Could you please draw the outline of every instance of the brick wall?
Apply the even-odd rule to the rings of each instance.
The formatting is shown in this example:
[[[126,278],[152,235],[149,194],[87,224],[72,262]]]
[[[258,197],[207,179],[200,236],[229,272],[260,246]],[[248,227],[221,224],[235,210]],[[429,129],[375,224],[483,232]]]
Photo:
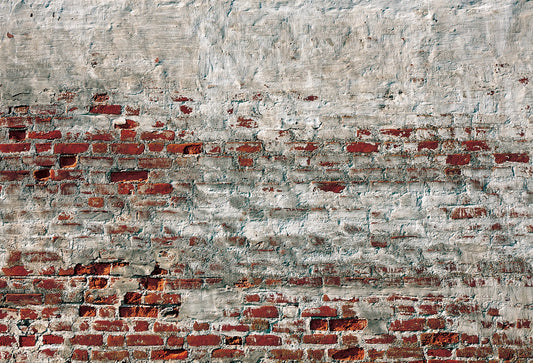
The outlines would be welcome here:
[[[7,362],[119,361],[402,361],[532,361],[532,247],[531,61],[533,8],[526,2],[417,3],[293,2],[159,1],[68,3],[53,0],[0,4],[0,358]]]

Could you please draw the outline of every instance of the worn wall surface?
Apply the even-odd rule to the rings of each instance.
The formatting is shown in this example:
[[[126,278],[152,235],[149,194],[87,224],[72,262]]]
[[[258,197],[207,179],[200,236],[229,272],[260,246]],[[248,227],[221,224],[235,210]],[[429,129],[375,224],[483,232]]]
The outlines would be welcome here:
[[[194,0],[6,0],[0,2],[0,356],[1,362],[134,361],[164,360],[269,362],[274,361],[533,361],[533,213],[532,206],[533,2],[521,0],[459,1]]]

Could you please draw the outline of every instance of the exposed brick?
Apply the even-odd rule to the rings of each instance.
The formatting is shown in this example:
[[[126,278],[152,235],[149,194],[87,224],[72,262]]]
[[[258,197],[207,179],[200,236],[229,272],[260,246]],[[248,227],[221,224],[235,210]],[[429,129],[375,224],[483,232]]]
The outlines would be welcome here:
[[[336,344],[337,342],[337,335],[331,334],[314,334],[312,335],[304,335],[303,338],[303,343],[308,344]]]
[[[169,130],[165,130],[163,131],[143,132],[141,134],[141,140],[146,140],[150,141],[157,140],[174,140],[175,135],[174,131]]]
[[[128,143],[124,144],[114,144],[110,145],[110,152],[113,153],[117,154],[134,155],[138,155],[143,153],[145,148],[144,144]]]
[[[87,151],[89,147],[89,143],[69,143],[67,144],[63,143],[59,143],[54,145],[54,153],[59,154],[76,154],[83,153]]]
[[[14,153],[25,152],[30,150],[31,144],[27,143],[17,143],[13,144],[0,144],[0,153]]]
[[[351,318],[345,318],[341,319],[331,319],[329,322],[329,331],[348,331],[363,330],[367,325],[367,320],[363,319]]]
[[[253,308],[249,308],[244,310],[243,315],[248,317],[267,318],[277,318],[278,316],[278,311],[276,307],[274,306],[262,306],[264,307]]]
[[[142,181],[147,180],[148,176],[148,171],[140,170],[137,171],[121,171],[111,172],[110,178],[111,182],[136,181]]]
[[[277,336],[271,335],[250,335],[246,337],[246,344],[252,346],[277,346],[281,345],[281,338]]]
[[[348,146],[346,150],[351,153],[368,153],[377,152],[378,150],[379,144],[375,143],[357,142],[346,145]]]
[[[448,155],[446,160],[446,164],[455,165],[466,165],[470,163],[471,158],[470,154],[455,154],[453,155]]]
[[[103,336],[101,335],[94,334],[91,334],[87,335],[75,335],[74,337],[70,338],[70,344],[75,345],[97,346],[99,346],[103,345]]]
[[[274,349],[270,351],[270,356],[274,359],[287,361],[285,360],[301,360],[304,352],[301,350],[276,349],[275,349]]]
[[[530,161],[528,154],[522,153],[508,153],[506,154],[494,154],[494,159],[497,164],[501,164],[506,162],[527,163]]]
[[[120,361],[125,359],[129,357],[129,352],[127,351],[92,351],[91,354],[92,360],[99,361]]]
[[[90,108],[90,113],[97,114],[110,114],[117,115],[121,114],[121,108],[123,108],[119,105],[95,105]]]
[[[459,342],[459,333],[422,333],[420,338],[422,345],[444,345],[451,344]]]
[[[483,207],[456,207],[458,208],[454,208],[451,214],[451,218],[454,219],[466,219],[483,217],[487,216],[487,210]]]
[[[422,318],[417,318],[415,319],[406,320],[400,321],[402,320],[393,321],[390,326],[390,330],[393,331],[417,331],[424,330],[425,328],[426,320]]]
[[[314,308],[308,308],[303,310],[301,316],[304,317],[336,317],[337,315],[337,309],[326,306],[320,306],[322,307]]]
[[[156,360],[180,360],[187,359],[188,355],[187,351],[183,349],[167,349],[163,350],[152,350],[151,353],[151,359]]]
[[[152,318],[157,317],[159,313],[159,309],[157,307],[139,306],[134,306],[130,307],[119,307],[119,315],[122,317],[145,317]]]
[[[220,336],[214,335],[190,335],[188,336],[187,337],[187,341],[190,346],[212,346],[219,345],[221,340]]]
[[[187,155],[192,154],[200,154],[202,151],[202,143],[185,143],[183,144],[171,144],[167,145],[167,151],[170,153],[178,153]]]
[[[126,337],[126,344],[129,346],[143,345],[144,346],[160,345],[164,344],[162,338],[158,335],[129,335],[127,336]]]
[[[347,361],[360,360],[364,359],[364,355],[365,355],[364,349],[357,347],[353,347],[351,348],[340,350],[332,349],[328,350],[328,353],[331,358],[335,360]]]

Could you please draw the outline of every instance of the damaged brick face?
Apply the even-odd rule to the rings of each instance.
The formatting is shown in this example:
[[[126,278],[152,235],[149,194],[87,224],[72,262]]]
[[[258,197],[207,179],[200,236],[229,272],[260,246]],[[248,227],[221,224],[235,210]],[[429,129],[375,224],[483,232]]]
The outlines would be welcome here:
[[[0,362],[118,361],[271,362],[395,361],[446,362],[533,361],[531,293],[533,240],[531,134],[533,94],[531,80],[531,7],[526,2],[488,1],[484,3],[414,2],[308,2],[202,1],[179,2],[138,0],[133,3],[94,1],[90,5],[38,0],[17,4],[0,2],[0,267]]]

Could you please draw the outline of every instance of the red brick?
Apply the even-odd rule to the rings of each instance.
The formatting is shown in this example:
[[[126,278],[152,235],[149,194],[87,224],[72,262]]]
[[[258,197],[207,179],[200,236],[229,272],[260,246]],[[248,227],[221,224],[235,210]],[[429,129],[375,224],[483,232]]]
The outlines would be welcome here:
[[[3,153],[10,153],[25,152],[30,150],[31,144],[27,143],[17,143],[15,144],[0,144],[0,152]]]
[[[63,344],[64,340],[65,339],[61,336],[49,334],[47,334],[42,337],[43,344],[48,345],[59,344]]]
[[[381,134],[394,136],[406,138],[410,137],[411,133],[412,133],[413,129],[383,129],[379,131],[381,132]]]
[[[486,142],[487,141],[468,140],[470,141],[464,141],[463,140],[462,145],[466,151],[478,151],[489,150],[489,148]]]
[[[173,190],[173,188],[171,184],[165,183],[158,183],[154,184],[139,184],[138,189],[139,194],[154,194],[152,195],[161,194],[170,194]]]
[[[97,130],[95,133],[87,132],[85,134],[87,140],[96,141],[112,141],[114,138],[113,134],[110,132],[105,131],[101,130]]]
[[[158,335],[130,335],[126,336],[126,344],[129,346],[144,345],[142,346],[162,345],[163,343],[163,339]]]
[[[322,307],[314,308],[310,308],[304,309],[301,315],[303,317],[336,317],[337,315],[337,309],[326,306],[320,306]]]
[[[18,181],[22,180],[31,173],[27,172],[29,171],[0,171],[0,181]]]
[[[31,347],[36,345],[36,338],[34,335],[31,335],[27,336],[19,336],[19,346],[22,347]]]
[[[276,307],[274,306],[262,306],[264,307],[252,308],[248,308],[244,310],[243,315],[247,317],[268,318],[277,318],[278,316],[278,311]]]
[[[190,154],[200,154],[202,151],[202,143],[185,143],[183,144],[171,144],[167,145],[167,152],[171,153]]]
[[[125,339],[123,335],[116,336],[110,335],[107,338],[107,345],[110,346],[116,347],[119,346],[124,346]]]
[[[108,146],[107,144],[99,143],[94,143],[96,144],[92,144],[92,148],[93,152],[98,154],[101,153],[107,153]]]
[[[184,105],[180,105],[180,111],[185,114],[190,114],[192,112],[192,108],[188,106]]]
[[[2,270],[6,276],[26,276],[33,272],[32,270],[28,270],[23,266],[11,266],[13,267],[6,268],[2,268]]]
[[[245,332],[249,331],[249,326],[245,325],[233,325],[225,324],[227,325],[222,325],[221,330],[224,331],[236,331]]]
[[[43,300],[41,294],[6,294],[5,297],[5,302],[7,303],[19,305],[38,305],[42,304]]]
[[[329,324],[329,331],[348,331],[363,330],[367,325],[367,320],[363,319],[351,318],[345,318],[341,319],[330,319]]]
[[[391,347],[387,350],[387,354],[386,352],[388,358],[396,359],[407,358],[416,358],[420,359],[424,358],[424,353],[422,349],[421,348],[413,347]]]
[[[140,168],[153,169],[166,169],[170,168],[172,164],[172,160],[168,158],[140,158],[138,162],[140,164],[138,164]]]
[[[95,321],[93,324],[93,329],[99,331],[107,331],[112,332],[127,331],[129,330],[127,324],[120,320],[113,321],[101,320],[99,321]]]
[[[146,278],[141,278],[139,282],[142,287],[147,290],[159,291],[163,290],[163,289],[165,285],[165,280],[160,278],[144,277]]]
[[[146,140],[150,141],[157,140],[173,140],[175,137],[175,132],[170,130],[165,130],[161,131],[141,132],[141,140]]]
[[[439,346],[457,343],[459,342],[459,333],[448,333],[440,332],[438,333],[425,333],[421,334],[420,338],[422,345],[439,345]]]
[[[121,114],[121,105],[95,105],[90,108],[90,113],[97,114],[112,114],[117,115]]]
[[[448,349],[438,348],[440,349],[428,349],[427,354],[428,356],[437,357],[442,357],[444,358],[452,356],[452,351]]]
[[[299,350],[277,349],[274,349],[270,351],[270,355],[273,359],[282,360],[295,360],[297,361],[302,359],[304,351],[300,350]]]
[[[226,336],[225,339],[225,344],[230,345],[242,345],[243,343],[243,338],[239,336]]]
[[[347,145],[347,150],[348,152],[357,153],[368,153],[377,152],[378,150],[379,145],[380,144],[376,143],[356,142]]]
[[[337,335],[331,334],[328,335],[324,334],[314,334],[312,335],[304,335],[303,338],[303,343],[308,344],[336,344],[337,342]]]
[[[328,352],[329,356],[333,359],[338,360],[347,360],[345,361],[352,360],[363,360],[365,354],[364,349],[357,347],[354,347],[350,348],[341,350],[331,349]]]
[[[149,328],[149,323],[146,321],[135,321],[135,325],[133,327],[134,331],[138,332],[147,331]]]
[[[243,153],[256,153],[261,151],[262,147],[262,146],[261,142],[243,142],[235,143],[231,142],[226,144],[226,147],[227,151],[235,151]]]
[[[433,315],[437,314],[439,310],[439,306],[437,305],[420,305],[419,308],[420,314],[425,315]]]
[[[404,320],[403,321],[397,320],[392,322],[390,326],[390,330],[395,331],[417,331],[424,330],[425,326],[426,320],[422,318],[416,318],[418,319]]]
[[[65,143],[54,144],[54,153],[59,154],[76,154],[83,153],[87,151],[89,147],[89,143],[73,143],[63,144]]]
[[[144,144],[128,143],[126,144],[114,144],[110,145],[110,152],[117,154],[134,155],[138,155],[143,153],[145,148]]]
[[[384,351],[379,351],[375,349],[371,349],[366,353],[368,353],[368,357],[372,360],[383,359],[384,356],[386,352]]]
[[[461,342],[464,344],[478,344],[479,342],[479,337],[476,335],[461,334]]]
[[[453,165],[466,165],[470,162],[471,156],[468,154],[455,154],[453,155],[448,155],[446,160],[446,164]]]
[[[97,346],[99,346],[103,345],[103,336],[101,335],[79,335],[72,337],[70,340],[70,344],[75,345]]]
[[[180,331],[180,329],[177,325],[170,323],[164,323],[156,321],[153,328],[154,332],[175,332]]]
[[[122,317],[148,317],[153,318],[158,317],[159,309],[156,307],[134,306],[132,307],[120,307],[119,310],[119,315]]]
[[[220,336],[214,335],[190,335],[188,336],[187,337],[187,341],[190,346],[211,346],[220,345],[221,340]]]
[[[487,215],[487,210],[483,207],[455,207],[451,214],[451,218],[454,219],[469,219],[473,218],[486,217]]]
[[[79,316],[82,317],[92,317],[96,316],[96,308],[89,306],[80,306],[79,309]]]
[[[315,330],[324,331],[328,330],[328,320],[324,319],[314,319],[310,320],[310,330]]]
[[[138,171],[122,171],[112,172],[110,176],[111,183],[112,182],[135,181],[143,181],[148,179],[148,171],[140,170]]]
[[[9,140],[20,141],[26,139],[26,129],[22,128],[16,128],[14,129],[9,129],[8,132],[8,136]]]
[[[187,351],[182,349],[178,349],[174,350],[167,349],[165,350],[152,350],[151,355],[151,359],[156,360],[180,360],[187,359],[188,355]]]
[[[201,279],[196,279],[192,278],[194,279],[182,279],[168,280],[167,282],[171,289],[197,289],[201,288],[203,284],[203,280]]]
[[[445,320],[442,318],[431,318],[427,319],[427,324],[430,329],[444,329],[445,327]]]
[[[507,162],[509,162],[528,163],[530,159],[529,158],[528,154],[524,153],[504,153],[500,154],[494,154],[494,158],[496,163],[499,164]]]
[[[42,131],[38,132],[29,132],[27,137],[30,139],[44,139],[49,140],[58,139],[62,137],[61,131],[57,130],[53,130],[55,131],[50,131],[46,132]]]
[[[99,360],[106,361],[121,361],[129,357],[129,352],[127,351],[93,351],[91,352],[92,356],[92,360],[99,361]]]
[[[393,343],[396,339],[397,338],[393,335],[381,335],[381,336],[373,338],[365,338],[365,342],[368,344],[388,344]]]
[[[6,335],[2,335],[1,337],[0,335],[0,346],[10,346],[17,343],[17,341],[15,337]]]
[[[338,182],[331,181],[327,182],[317,182],[316,184],[318,189],[319,189],[325,192],[341,193],[346,187],[344,183]]]
[[[308,358],[313,360],[320,361],[322,360],[325,354],[325,352],[324,350],[314,349],[309,349],[308,351],[307,349],[307,354]]]
[[[173,336],[169,336],[167,340],[167,345],[170,346],[182,346],[184,343],[184,338],[182,337]]]
[[[75,349],[72,354],[72,360],[88,361],[89,360],[88,353],[86,350]]]
[[[246,343],[247,345],[256,346],[277,346],[281,345],[281,338],[277,336],[271,335],[250,335],[246,337]]]
[[[169,294],[153,293],[149,293],[145,295],[144,299],[144,303],[150,305],[179,305],[181,302],[181,295],[179,294]]]
[[[355,335],[351,335],[343,334],[342,337],[342,344],[345,346],[353,346],[359,343],[359,338]]]
[[[457,357],[478,358],[485,358],[491,355],[492,353],[492,348],[490,347],[464,347],[466,348],[461,348],[456,350],[456,355]]]

